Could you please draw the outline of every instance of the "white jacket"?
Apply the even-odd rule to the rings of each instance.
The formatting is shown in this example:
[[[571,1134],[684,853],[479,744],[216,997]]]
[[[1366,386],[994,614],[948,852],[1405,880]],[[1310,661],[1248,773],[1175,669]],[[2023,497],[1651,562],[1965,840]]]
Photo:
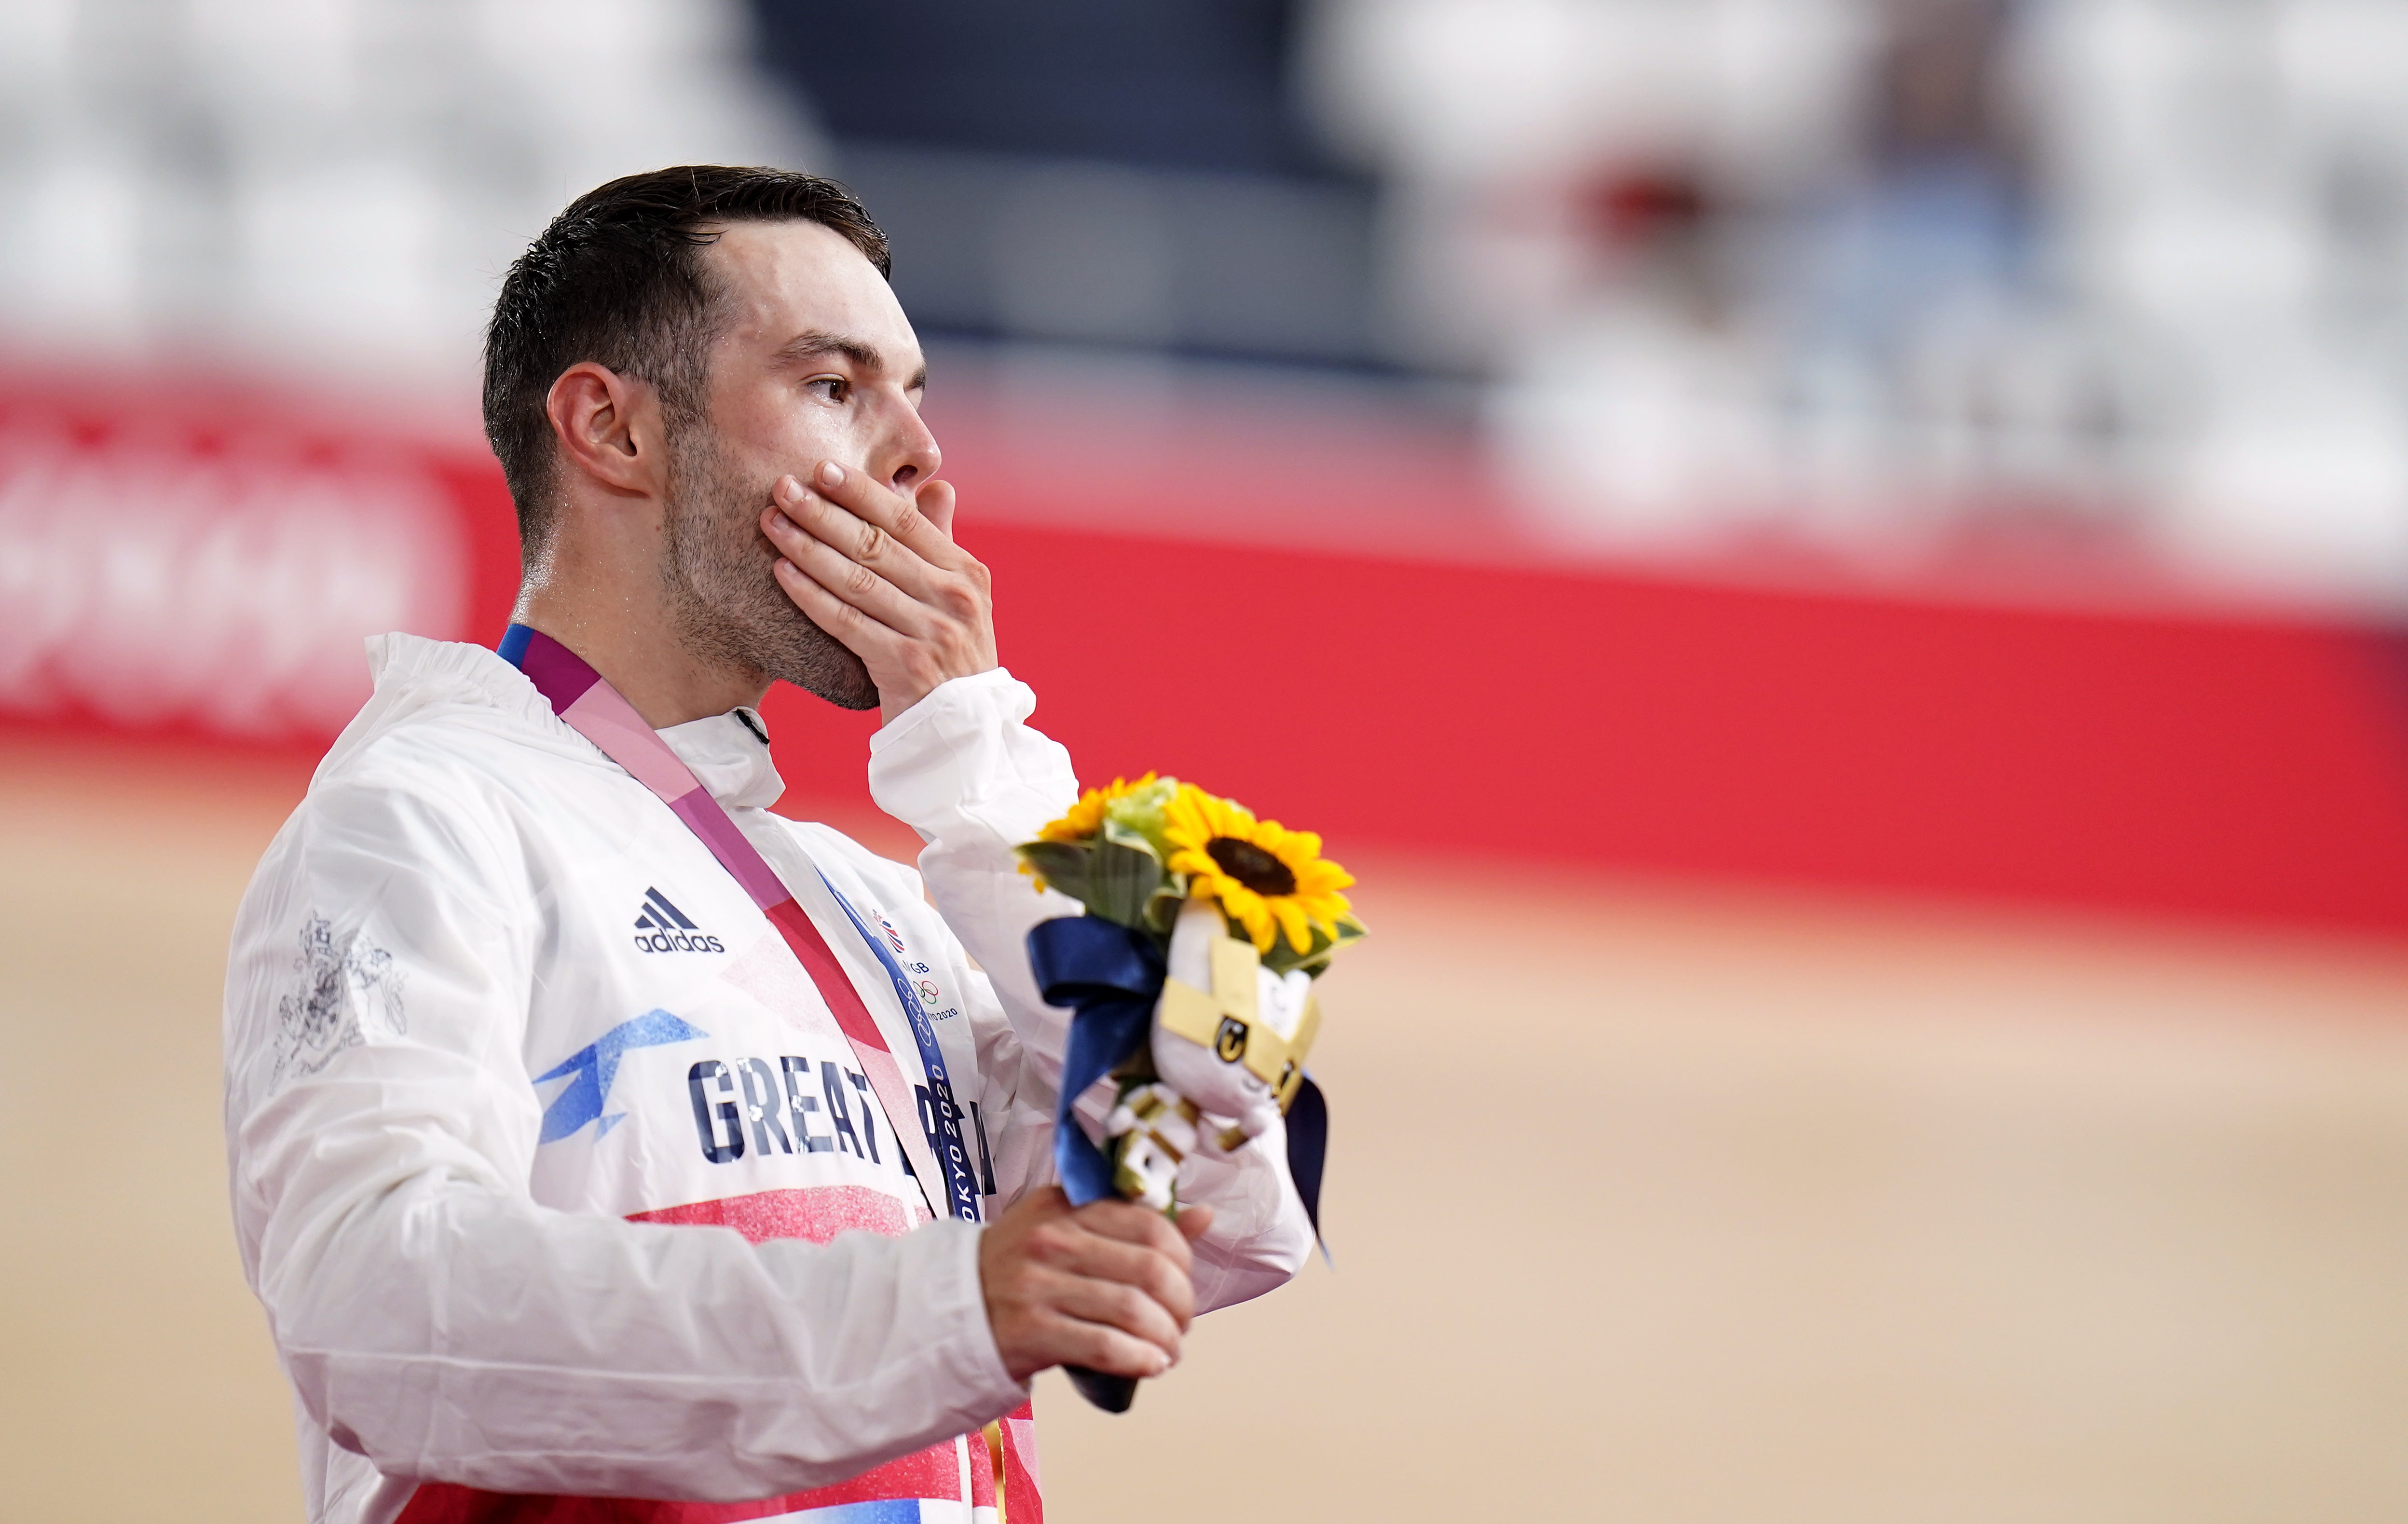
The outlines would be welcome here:
[[[238,1246],[296,1395],[309,1517],[344,1524],[553,1516],[487,1493],[732,1501],[783,1496],[782,1507],[691,1516],[790,1517],[881,1499],[932,1518],[985,1516],[996,1475],[978,1431],[1027,1399],[1002,1366],[983,1312],[974,1225],[932,1217],[834,1019],[772,926],[675,814],[556,717],[521,673],[485,648],[392,634],[370,642],[376,693],[337,742],[250,885],[234,933],[224,1019],[228,1149]],[[872,794],[927,840],[920,876],[831,831],[767,813],[782,788],[749,710],[662,732],[794,892],[840,958],[910,1082],[925,1082],[893,983],[831,896],[848,898],[917,983],[974,1132],[987,1217],[1046,1181],[1066,1016],[1037,999],[1022,943],[1029,925],[1076,905],[1035,891],[1008,849],[1068,805],[1076,789],[1065,751],[1024,724],[1034,696],[1002,670],[947,683],[872,738]],[[1287,1279],[1312,1240],[1272,1135],[1222,1163],[1196,1160],[1182,1189],[1221,1213],[1197,1255],[1199,1307],[1242,1301]],[[1025,1408],[997,1432],[1018,1461],[1034,1460]]]

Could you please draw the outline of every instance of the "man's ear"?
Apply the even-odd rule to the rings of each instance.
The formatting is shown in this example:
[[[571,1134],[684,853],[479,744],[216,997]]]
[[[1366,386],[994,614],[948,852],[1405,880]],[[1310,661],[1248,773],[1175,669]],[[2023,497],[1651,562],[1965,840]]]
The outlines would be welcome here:
[[[666,484],[666,446],[660,412],[654,390],[592,362],[580,362],[558,376],[548,393],[547,410],[552,428],[568,464],[615,493],[662,497]]]

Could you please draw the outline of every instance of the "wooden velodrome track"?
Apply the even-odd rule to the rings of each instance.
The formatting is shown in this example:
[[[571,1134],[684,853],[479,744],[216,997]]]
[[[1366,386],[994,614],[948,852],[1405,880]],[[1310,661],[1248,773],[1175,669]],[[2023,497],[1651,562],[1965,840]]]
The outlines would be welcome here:
[[[1050,1377],[1039,1397],[1053,1517],[1080,1521],[1571,1518],[1870,1524],[1975,1521],[2398,1520],[2408,1514],[2408,949],[2396,944],[1756,892],[1395,858],[1356,861],[1375,937],[1328,987],[1330,1026],[1318,1061],[1337,1118],[1327,1219],[1338,1267],[1202,1325],[1187,1361],[1118,1420],[1090,1414]],[[223,935],[250,866],[303,781],[292,766],[226,772],[31,744],[0,752],[0,1120],[11,1227],[0,1277],[0,1520],[250,1522],[298,1517],[288,1401],[234,1259],[222,1185],[216,1055]]]

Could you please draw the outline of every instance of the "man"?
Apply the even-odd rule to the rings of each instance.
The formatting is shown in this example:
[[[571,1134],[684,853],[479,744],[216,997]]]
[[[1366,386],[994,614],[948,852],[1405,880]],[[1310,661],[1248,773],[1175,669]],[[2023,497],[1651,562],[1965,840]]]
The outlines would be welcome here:
[[[1175,1362],[1192,1312],[1254,1296],[1292,1275],[1311,1240],[1275,1136],[1192,1166],[1179,1225],[1124,1202],[1071,1209],[1047,1182],[1066,1018],[1032,988],[1022,941],[1036,920],[1076,909],[1017,875],[1010,850],[1073,801],[1068,755],[1024,724],[1034,699],[996,663],[985,571],[951,538],[954,499],[919,411],[923,358],[887,283],[885,240],[854,200],[828,181],[769,170],[687,167],[615,180],[573,203],[509,273],[489,331],[484,411],[520,519],[525,577],[506,653],[393,634],[371,643],[376,693],[336,744],[253,880],[236,926],[226,1008],[228,1133],[238,1242],[295,1391],[312,1520],[844,1518],[1038,1517],[1026,1383],[1057,1362],[1146,1377]],[[777,679],[884,718],[870,749],[873,794],[926,839],[920,876],[819,827],[768,815],[780,789],[753,706]]]

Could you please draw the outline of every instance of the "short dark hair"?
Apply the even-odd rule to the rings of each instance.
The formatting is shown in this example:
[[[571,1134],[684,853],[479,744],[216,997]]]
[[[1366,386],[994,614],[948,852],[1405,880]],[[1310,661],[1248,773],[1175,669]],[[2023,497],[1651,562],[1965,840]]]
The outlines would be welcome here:
[[[504,279],[486,335],[482,402],[485,429],[515,505],[523,554],[540,548],[552,527],[553,452],[547,397],[555,379],[571,365],[587,360],[655,387],[672,431],[700,417],[716,291],[698,255],[724,223],[808,220],[829,227],[850,240],[884,276],[892,276],[887,238],[850,191],[830,179],[775,168],[687,165],[621,178],[581,195],[564,209],[514,263]]]

